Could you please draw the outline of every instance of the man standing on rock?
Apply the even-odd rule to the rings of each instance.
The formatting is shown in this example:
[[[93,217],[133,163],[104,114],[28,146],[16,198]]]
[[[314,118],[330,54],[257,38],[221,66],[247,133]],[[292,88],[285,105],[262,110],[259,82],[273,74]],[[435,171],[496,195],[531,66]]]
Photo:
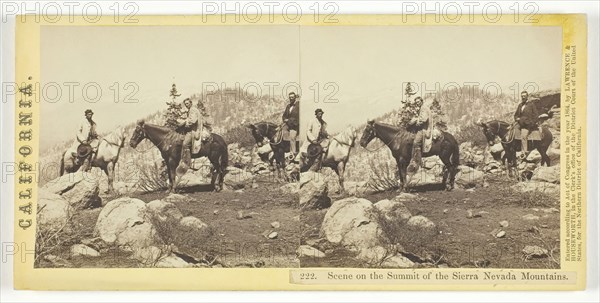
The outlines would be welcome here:
[[[289,131],[290,151],[292,155],[291,158],[295,158],[296,154],[298,153],[296,141],[297,141],[297,136],[299,129],[299,103],[297,100],[297,95],[293,92],[289,92],[289,102],[286,107],[283,114],[282,118],[283,122],[283,129]]]
[[[528,153],[528,137],[531,131],[537,129],[538,115],[538,110],[536,105],[534,101],[530,99],[527,91],[521,91],[521,102],[518,106],[514,115],[515,123],[519,124],[521,135],[521,151],[520,158],[521,160],[525,159]]]

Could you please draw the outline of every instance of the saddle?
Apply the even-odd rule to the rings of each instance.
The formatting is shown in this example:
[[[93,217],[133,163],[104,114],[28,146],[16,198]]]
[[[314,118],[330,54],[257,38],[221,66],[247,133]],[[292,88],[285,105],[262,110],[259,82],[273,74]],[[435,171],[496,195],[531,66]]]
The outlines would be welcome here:
[[[519,140],[521,140],[521,136],[520,127],[518,123],[514,123],[509,130],[507,135],[506,137],[506,141]],[[541,126],[538,126],[538,128],[530,132],[528,136],[528,141],[541,141],[542,139],[542,135]]]
[[[209,143],[212,141],[212,135],[211,133],[206,126],[205,126],[200,129],[195,131],[194,131],[192,143],[192,153],[195,154],[199,153],[202,146],[202,144]]]
[[[438,128],[434,127],[433,127],[430,131],[426,132],[423,137],[423,148],[422,152],[425,153],[430,151],[432,146],[435,141],[437,141],[441,138],[443,138],[443,134]]]
[[[289,130],[285,127],[281,127],[281,126],[277,128],[277,131],[273,139],[273,142],[289,141]]]

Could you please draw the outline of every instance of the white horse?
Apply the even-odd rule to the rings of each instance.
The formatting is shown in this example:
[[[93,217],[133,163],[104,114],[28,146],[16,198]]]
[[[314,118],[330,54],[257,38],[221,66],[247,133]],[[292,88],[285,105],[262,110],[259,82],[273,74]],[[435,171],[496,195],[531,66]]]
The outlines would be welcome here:
[[[121,148],[124,146],[126,134],[124,128],[118,127],[115,131],[100,139],[99,145],[96,154],[92,158],[90,167],[99,167],[105,172],[108,178],[108,188],[107,193],[114,193],[113,183],[115,171],[114,173],[115,164],[118,160]],[[78,143],[77,142],[64,152],[61,158],[60,174],[61,176],[67,173],[72,173],[81,169],[83,163],[77,163],[76,159]]]
[[[330,139],[327,150],[320,163],[319,167],[328,167],[334,170],[337,174],[340,187],[342,194],[345,190],[344,185],[344,173],[346,165],[349,159],[350,152],[355,143],[357,136],[356,130],[352,125]],[[301,163],[301,167],[309,164],[307,163]]]

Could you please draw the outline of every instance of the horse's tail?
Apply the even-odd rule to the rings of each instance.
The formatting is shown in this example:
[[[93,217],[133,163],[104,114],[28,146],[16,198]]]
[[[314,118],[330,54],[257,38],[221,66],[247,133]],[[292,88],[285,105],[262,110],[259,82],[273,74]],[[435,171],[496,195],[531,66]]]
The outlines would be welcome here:
[[[448,143],[449,141],[452,151],[452,153],[450,157],[450,161],[453,167],[458,167],[460,160],[460,156],[459,145],[456,139],[450,133],[444,132],[444,136],[446,139]]]
[[[460,155],[459,146],[457,142],[455,140],[454,144],[454,148],[451,159],[452,165],[458,167],[460,159]]]
[[[62,176],[64,174],[65,166],[64,161],[64,157],[66,152],[64,152],[61,157],[60,164],[60,171],[59,176]]]
[[[228,167],[228,163],[229,159],[227,146],[226,145],[224,153],[221,157],[221,161],[220,161],[222,169],[224,170]]]

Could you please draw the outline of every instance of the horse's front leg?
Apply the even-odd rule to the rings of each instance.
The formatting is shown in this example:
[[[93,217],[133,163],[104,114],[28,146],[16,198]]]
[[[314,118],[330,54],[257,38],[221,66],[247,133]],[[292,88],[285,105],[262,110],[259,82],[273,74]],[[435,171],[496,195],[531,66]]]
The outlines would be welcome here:
[[[285,182],[285,170],[284,172],[285,166],[285,155],[283,151],[279,150],[276,154],[276,162],[277,178],[277,182],[281,182],[282,178]]]
[[[398,166],[399,182],[400,180],[399,186],[399,190],[400,192],[404,192],[407,190],[408,186],[406,178],[407,174],[408,161],[402,157],[401,156],[398,160]]]
[[[338,178],[340,189],[340,194],[344,195],[343,194],[345,193],[344,180],[345,163],[346,162],[342,161],[338,163],[337,168]]]
[[[216,184],[217,179],[218,175],[217,169],[216,169],[214,165],[213,166],[211,169],[211,186],[213,187],[213,191],[218,192],[219,190],[217,185]]]
[[[113,194],[115,193],[113,185],[114,179],[114,173],[115,175],[114,167],[114,163],[109,161],[106,167],[106,172],[108,180],[108,190],[107,190],[109,194]]]
[[[172,160],[174,159],[170,159],[167,163],[167,169],[169,182],[168,187],[167,193],[171,193],[172,191],[173,193],[176,188],[176,168],[178,164],[177,161]]]

